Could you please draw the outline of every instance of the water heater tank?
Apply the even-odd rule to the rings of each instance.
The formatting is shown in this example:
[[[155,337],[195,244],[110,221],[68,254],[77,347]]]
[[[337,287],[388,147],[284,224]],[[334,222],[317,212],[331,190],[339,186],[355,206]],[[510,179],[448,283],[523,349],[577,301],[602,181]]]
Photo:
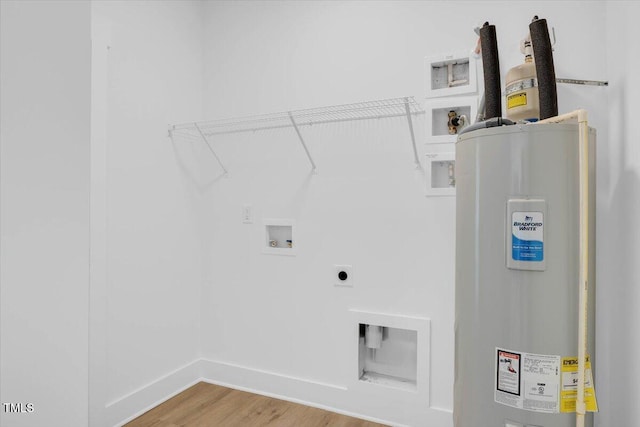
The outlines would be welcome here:
[[[578,132],[576,124],[518,124],[477,130],[460,135],[456,147],[456,259],[454,427],[575,427],[578,340],[579,208]],[[595,130],[589,130],[589,236],[590,279],[594,278],[595,228]],[[588,297],[588,368],[594,365],[594,281],[591,280]],[[593,381],[587,370],[587,407],[594,408]],[[593,415],[588,412],[585,426],[593,426]]]

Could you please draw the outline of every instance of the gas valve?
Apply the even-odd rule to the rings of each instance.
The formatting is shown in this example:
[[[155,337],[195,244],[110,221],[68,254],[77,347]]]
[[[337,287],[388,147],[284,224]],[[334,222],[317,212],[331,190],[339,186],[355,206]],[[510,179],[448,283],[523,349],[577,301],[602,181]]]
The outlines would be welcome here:
[[[459,116],[454,110],[450,110],[448,114],[448,124],[449,134],[453,135],[457,134],[458,128],[460,126],[464,124],[464,116]]]

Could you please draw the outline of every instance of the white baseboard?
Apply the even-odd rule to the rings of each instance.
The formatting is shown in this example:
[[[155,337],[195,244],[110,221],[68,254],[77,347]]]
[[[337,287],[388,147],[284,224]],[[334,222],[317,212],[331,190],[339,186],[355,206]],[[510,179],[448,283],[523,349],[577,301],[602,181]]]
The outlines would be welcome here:
[[[352,412],[330,403],[344,401],[348,390],[346,386],[335,385],[297,377],[288,376],[267,371],[250,368],[231,363],[202,359],[204,381],[209,383],[292,402],[374,422],[390,425],[390,421]],[[395,424],[399,427],[403,426]]]
[[[201,375],[201,359],[198,359],[173,371],[158,379],[114,401],[107,404],[105,412],[107,419],[105,425],[110,426],[121,426],[123,425],[202,380]]]
[[[121,426],[184,390],[201,381],[301,404],[396,427],[423,426],[449,427],[453,425],[451,410],[431,408],[414,393],[380,387],[371,389],[326,383],[310,379],[285,375],[226,362],[204,359],[198,359],[106,405],[107,426]]]
[[[417,393],[383,387],[354,384],[329,384],[310,379],[288,376],[273,372],[253,368],[222,361],[202,359],[202,374],[205,382],[211,383],[306,405],[395,427],[427,427],[452,427],[453,423],[452,411],[430,408],[427,401],[422,401],[423,396]]]

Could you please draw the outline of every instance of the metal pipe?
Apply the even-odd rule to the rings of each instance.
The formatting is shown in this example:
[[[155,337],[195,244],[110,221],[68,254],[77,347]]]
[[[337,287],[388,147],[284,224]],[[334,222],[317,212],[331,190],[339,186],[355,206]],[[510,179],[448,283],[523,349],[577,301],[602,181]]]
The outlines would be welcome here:
[[[480,122],[485,120],[485,96],[484,91],[477,106],[477,113],[475,118],[474,123]]]

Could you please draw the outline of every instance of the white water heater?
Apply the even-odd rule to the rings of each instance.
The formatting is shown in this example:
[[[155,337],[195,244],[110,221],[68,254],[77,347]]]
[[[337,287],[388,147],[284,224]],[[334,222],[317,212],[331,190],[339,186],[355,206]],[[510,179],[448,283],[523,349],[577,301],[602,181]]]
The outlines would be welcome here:
[[[578,124],[521,124],[480,129],[460,135],[456,147],[456,262],[454,427],[572,427],[576,425],[579,288],[579,147]],[[588,295],[588,359],[585,378],[585,401],[588,411],[596,408],[591,367],[594,362],[595,288],[591,280]],[[595,230],[595,130],[589,129],[589,277],[594,278]],[[585,418],[585,426],[593,426],[593,415],[589,412]]]

